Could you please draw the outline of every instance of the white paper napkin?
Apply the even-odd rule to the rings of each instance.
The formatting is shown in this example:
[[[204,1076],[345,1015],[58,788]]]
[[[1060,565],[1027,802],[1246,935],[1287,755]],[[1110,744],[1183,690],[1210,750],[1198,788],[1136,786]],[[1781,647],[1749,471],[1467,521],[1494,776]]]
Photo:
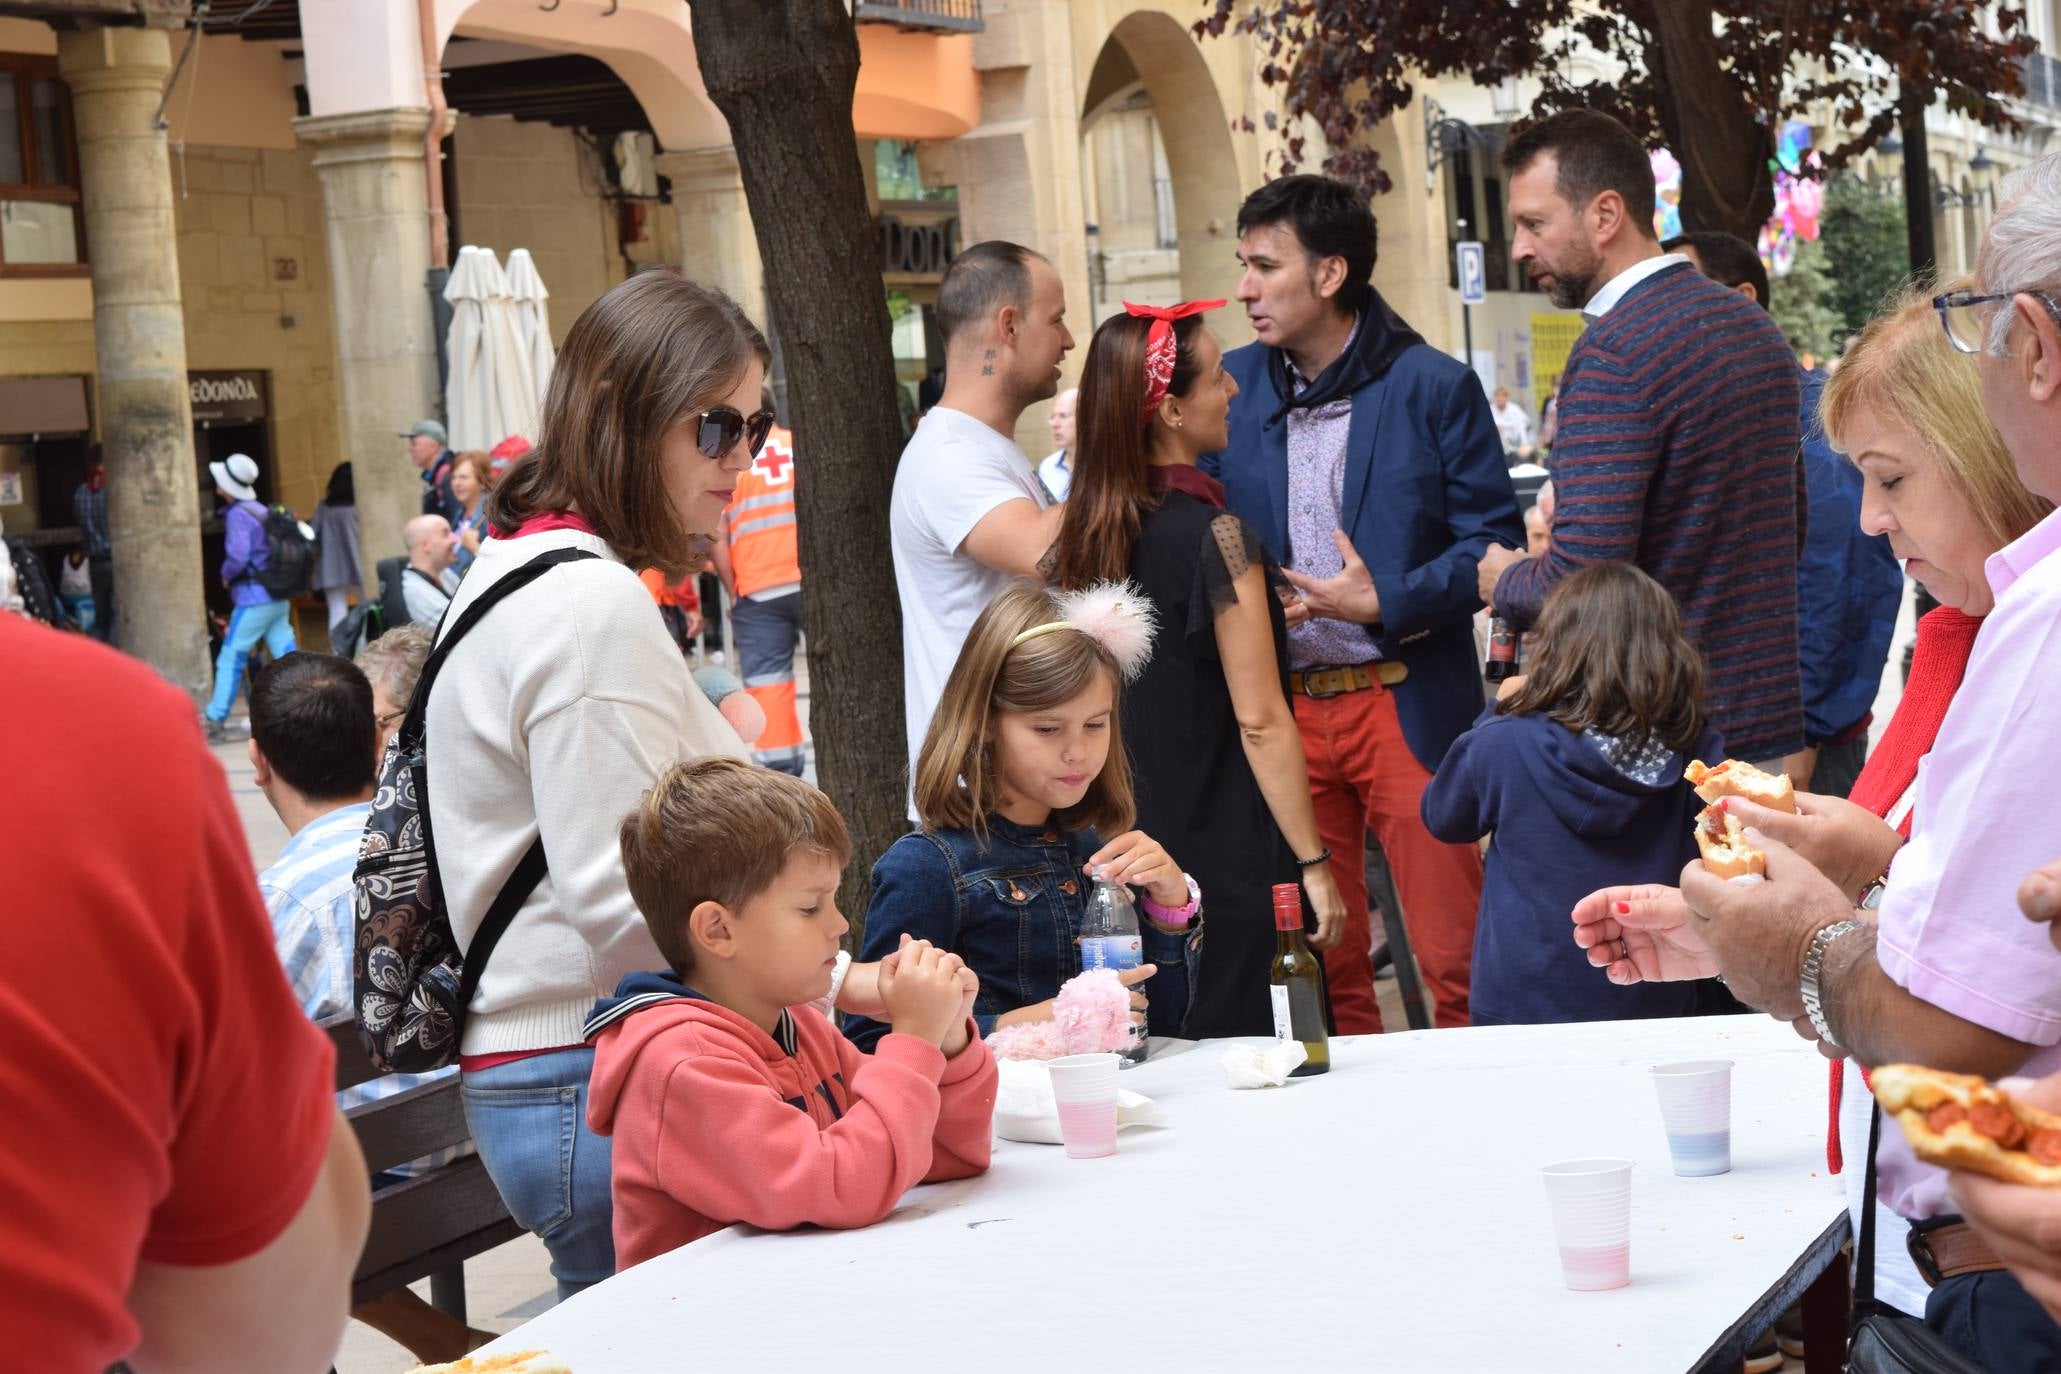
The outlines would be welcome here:
[[[1226,1050],[1221,1061],[1232,1089],[1277,1087],[1285,1084],[1291,1072],[1304,1062],[1307,1054],[1300,1042],[1280,1040],[1263,1049],[1250,1045],[1235,1045]]]

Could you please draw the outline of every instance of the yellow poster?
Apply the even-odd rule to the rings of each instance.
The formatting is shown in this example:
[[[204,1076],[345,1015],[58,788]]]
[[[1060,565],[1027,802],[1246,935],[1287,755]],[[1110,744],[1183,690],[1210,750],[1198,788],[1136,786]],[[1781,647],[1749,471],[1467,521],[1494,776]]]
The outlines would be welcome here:
[[[1532,362],[1532,387],[1541,407],[1557,385],[1571,351],[1585,324],[1582,315],[1573,312],[1533,313],[1530,323]]]

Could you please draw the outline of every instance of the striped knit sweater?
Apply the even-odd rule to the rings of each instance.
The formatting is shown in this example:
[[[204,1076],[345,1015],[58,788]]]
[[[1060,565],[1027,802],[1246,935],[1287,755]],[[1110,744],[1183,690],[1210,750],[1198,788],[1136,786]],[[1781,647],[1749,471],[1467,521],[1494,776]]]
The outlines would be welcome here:
[[[1549,552],[1509,568],[1494,589],[1496,609],[1521,627],[1535,622],[1549,588],[1578,567],[1605,561],[1634,562],[1673,594],[1708,668],[1710,721],[1723,734],[1729,756],[1759,761],[1801,749],[1804,740],[1798,650],[1799,370],[1781,333],[1763,308],[1680,264],[1641,281],[1578,340],[1562,376],[1557,437],[1550,463],[1557,504]]]

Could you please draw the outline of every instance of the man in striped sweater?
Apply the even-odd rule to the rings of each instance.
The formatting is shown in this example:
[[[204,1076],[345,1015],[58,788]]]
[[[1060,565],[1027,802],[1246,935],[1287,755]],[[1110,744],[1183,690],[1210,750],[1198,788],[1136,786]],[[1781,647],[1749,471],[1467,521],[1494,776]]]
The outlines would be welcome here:
[[[1548,590],[1573,569],[1603,561],[1632,561],[1670,590],[1709,669],[1709,710],[1730,755],[1777,768],[1804,745],[1797,620],[1799,375],[1791,350],[1765,310],[1703,276],[1680,254],[1662,254],[1653,227],[1654,185],[1645,150],[1621,124],[1597,111],[1568,110],[1528,127],[1504,148],[1515,254],[1557,306],[1581,308],[1588,324],[1562,375],[1551,477],[1559,500],[1549,549],[1537,557],[1492,546],[1479,565],[1479,590],[1500,614],[1522,629],[1535,621]]]

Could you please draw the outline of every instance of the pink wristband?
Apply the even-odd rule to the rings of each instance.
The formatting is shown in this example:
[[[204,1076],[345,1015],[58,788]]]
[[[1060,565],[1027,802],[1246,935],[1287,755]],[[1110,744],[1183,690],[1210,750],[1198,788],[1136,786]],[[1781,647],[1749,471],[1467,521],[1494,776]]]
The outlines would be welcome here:
[[[1156,902],[1148,892],[1142,895],[1142,904],[1148,917],[1162,925],[1173,927],[1183,927],[1192,923],[1199,909],[1201,895],[1198,885],[1191,875],[1184,873],[1183,877],[1188,889],[1189,900],[1184,906],[1176,908],[1165,907]]]

